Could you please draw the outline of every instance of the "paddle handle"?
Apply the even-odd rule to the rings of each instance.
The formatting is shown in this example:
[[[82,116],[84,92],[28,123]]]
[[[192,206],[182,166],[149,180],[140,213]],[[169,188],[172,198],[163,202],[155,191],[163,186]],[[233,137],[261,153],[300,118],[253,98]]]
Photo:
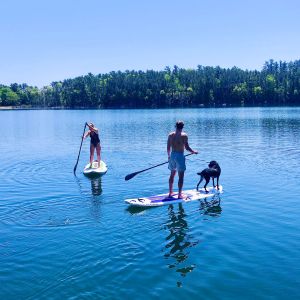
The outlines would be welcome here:
[[[79,160],[80,155],[83,141],[84,137],[85,130],[87,125],[87,122],[85,122],[85,124],[83,132],[80,146],[78,155],[76,163],[74,167],[74,174],[76,174],[76,171]]]
[[[139,173],[149,170],[162,165],[169,163],[169,161],[162,163],[155,166],[153,166],[138,172]],[[195,153],[190,153],[186,155],[183,155],[186,157],[191,155]]]
[[[141,173],[157,167],[165,164],[169,163],[169,161],[162,163],[148,168],[140,171],[136,172],[126,175],[125,180],[127,181],[131,179],[138,174],[140,174]],[[195,153],[190,153],[186,155],[185,156],[185,157],[189,156],[194,154]]]

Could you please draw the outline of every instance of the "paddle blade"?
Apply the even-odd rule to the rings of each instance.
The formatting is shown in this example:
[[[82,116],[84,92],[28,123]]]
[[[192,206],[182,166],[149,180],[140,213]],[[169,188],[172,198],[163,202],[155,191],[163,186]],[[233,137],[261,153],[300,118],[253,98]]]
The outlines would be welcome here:
[[[130,180],[131,179],[139,173],[140,172],[136,172],[134,173],[133,173],[126,175],[125,180],[126,181]]]

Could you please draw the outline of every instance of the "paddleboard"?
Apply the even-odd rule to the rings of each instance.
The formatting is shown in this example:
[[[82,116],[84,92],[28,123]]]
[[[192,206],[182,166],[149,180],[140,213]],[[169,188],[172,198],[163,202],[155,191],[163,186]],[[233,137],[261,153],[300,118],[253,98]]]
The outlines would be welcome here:
[[[211,187],[207,187],[208,192],[205,192],[204,188],[197,190],[196,189],[183,191],[184,199],[178,199],[178,194],[175,194],[171,197],[169,197],[169,194],[163,194],[147,197],[128,199],[125,200],[126,203],[132,206],[147,207],[153,207],[173,204],[180,203],[184,203],[192,201],[206,198],[211,197],[218,194],[223,193],[223,189],[222,186],[219,186],[219,190],[215,188]]]
[[[99,162],[95,161],[92,163],[92,167],[90,167],[90,163],[88,163],[85,167],[83,171],[84,175],[89,176],[87,177],[92,177],[103,176],[107,171],[107,167],[105,163],[106,162],[100,161],[100,165],[98,168],[98,163]]]

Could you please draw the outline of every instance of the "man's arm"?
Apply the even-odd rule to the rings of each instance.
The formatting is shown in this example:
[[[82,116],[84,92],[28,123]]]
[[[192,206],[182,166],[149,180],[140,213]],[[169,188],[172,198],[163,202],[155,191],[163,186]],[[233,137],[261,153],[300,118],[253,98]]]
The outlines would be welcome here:
[[[170,159],[171,145],[171,134],[169,134],[167,144],[167,149],[168,159]]]
[[[190,152],[194,154],[198,154],[198,151],[194,151],[189,145],[188,140],[188,136],[186,136],[185,145],[185,149]]]

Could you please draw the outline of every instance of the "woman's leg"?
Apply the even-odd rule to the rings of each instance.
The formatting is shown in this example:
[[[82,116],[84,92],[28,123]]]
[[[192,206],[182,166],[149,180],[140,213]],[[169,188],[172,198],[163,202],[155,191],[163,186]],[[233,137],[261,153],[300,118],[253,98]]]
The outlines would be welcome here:
[[[94,157],[94,152],[95,148],[93,144],[90,144],[90,167],[92,167],[92,165]]]
[[[96,149],[97,155],[98,167],[100,167],[101,156],[100,155],[101,148],[100,143],[98,143]]]

